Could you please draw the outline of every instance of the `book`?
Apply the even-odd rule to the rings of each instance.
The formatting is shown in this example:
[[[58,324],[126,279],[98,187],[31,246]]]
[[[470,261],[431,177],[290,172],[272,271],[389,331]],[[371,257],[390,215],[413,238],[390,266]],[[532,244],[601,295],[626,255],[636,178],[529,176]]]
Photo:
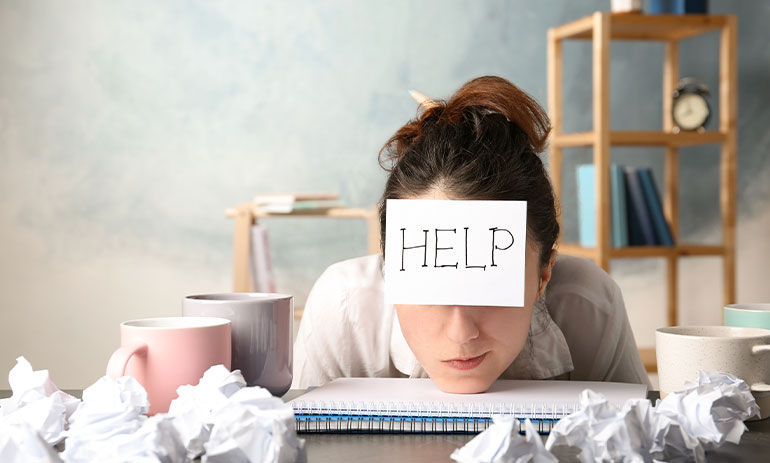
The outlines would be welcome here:
[[[630,244],[633,245],[640,245],[653,246],[657,244],[651,218],[646,203],[637,168],[631,167],[625,167],[624,170],[626,185],[626,190],[629,209],[628,213],[629,219],[628,223],[630,236],[634,238]]]
[[[652,222],[658,243],[664,246],[673,246],[674,242],[670,227],[666,221],[663,211],[661,202],[651,169],[648,168],[638,169],[638,172],[646,203]]]
[[[273,213],[279,213],[288,214],[292,212],[303,211],[320,211],[343,206],[341,202],[336,201],[303,200],[286,203],[272,203],[259,205],[259,209],[264,212]]]
[[[251,249],[250,270],[253,290],[256,292],[268,293],[272,293],[276,292],[276,287],[274,273],[270,251],[267,231],[267,227],[262,224],[254,224],[251,229]]]
[[[628,184],[626,183],[625,187],[626,193],[627,225],[629,240],[629,246],[641,246],[645,245],[641,231],[641,227],[638,221],[636,212],[633,203],[629,201],[630,197],[630,193],[628,191]]]
[[[595,169],[593,164],[586,164],[577,166],[577,180],[579,231],[579,241],[582,246],[587,247],[596,247],[596,222]]]
[[[611,189],[611,225],[612,247],[625,247],[629,245],[627,214],[627,203],[625,183],[625,177],[623,171],[623,166],[612,163],[610,173]]]
[[[273,204],[289,204],[301,201],[335,201],[340,199],[339,194],[325,193],[294,193],[290,194],[266,194],[256,195],[252,201],[258,205]]]
[[[497,380],[485,394],[453,394],[441,392],[431,379],[391,378],[339,378],[289,401],[294,411],[297,433],[479,433],[492,423],[492,415],[511,415],[523,422],[528,417],[541,433],[547,433],[559,419],[578,410],[579,394],[586,388],[604,395],[610,403],[619,408],[629,399],[646,397],[647,385],[604,382],[537,380]]]
[[[596,247],[596,181],[594,164],[578,165],[577,172],[579,230],[580,245],[587,247]],[[616,247],[623,247],[629,245],[626,205],[625,178],[623,174],[623,166],[612,164],[610,170],[611,218],[611,246]]]

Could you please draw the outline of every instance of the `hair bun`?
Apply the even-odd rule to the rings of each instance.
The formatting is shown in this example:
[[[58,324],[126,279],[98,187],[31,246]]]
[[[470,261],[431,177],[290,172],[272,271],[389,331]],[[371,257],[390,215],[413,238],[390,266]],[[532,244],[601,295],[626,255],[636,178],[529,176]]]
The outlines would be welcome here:
[[[426,128],[435,125],[455,126],[464,119],[499,114],[516,127],[527,139],[531,153],[539,153],[544,151],[551,128],[549,119],[544,109],[529,95],[505,79],[495,76],[482,76],[465,83],[448,101],[431,99],[418,92],[409,91],[419,104],[417,118],[410,121],[395,133],[385,144],[379,152],[379,162],[387,170],[391,169],[386,163],[394,163],[407,154],[415,143],[419,142],[423,136]]]
[[[485,76],[471,80],[461,87],[449,100],[446,104],[446,110],[443,115],[450,123],[456,123],[460,120],[470,111],[479,111],[483,114],[497,113],[501,115],[520,129],[527,137],[534,153],[539,153],[544,151],[551,128],[550,121],[544,109],[539,105],[535,99],[505,79],[495,76]]]

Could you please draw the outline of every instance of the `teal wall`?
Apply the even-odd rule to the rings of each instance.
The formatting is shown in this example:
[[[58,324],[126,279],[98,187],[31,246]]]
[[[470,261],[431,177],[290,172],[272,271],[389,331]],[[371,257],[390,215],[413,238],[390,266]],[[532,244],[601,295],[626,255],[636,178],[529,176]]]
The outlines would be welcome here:
[[[22,353],[39,368],[50,368],[63,387],[84,387],[100,375],[110,351],[117,345],[117,323],[128,318],[177,314],[183,295],[231,288],[232,222],[224,217],[224,209],[249,199],[257,192],[338,191],[348,205],[365,207],[377,202],[385,177],[376,160],[379,146],[417,110],[405,90],[413,88],[435,97],[445,97],[475,75],[498,74],[511,80],[546,104],[546,29],[609,6],[609,1],[339,1],[231,2],[177,1],[157,2],[0,0],[0,294],[0,377]],[[768,224],[770,115],[768,82],[770,2],[711,1],[712,12],[739,14],[739,210],[742,223]],[[295,294],[301,304],[314,280],[328,263],[366,253],[364,224],[337,220],[269,220],[279,289]],[[661,123],[662,44],[622,43],[612,47],[612,128],[658,128]],[[685,149],[682,156],[682,231],[684,238],[718,241],[718,150],[710,147]],[[570,131],[591,128],[590,45],[569,43],[565,47],[565,120]],[[717,34],[684,43],[681,70],[717,90]],[[618,162],[654,165],[660,181],[661,150],[614,151]],[[739,244],[748,259],[766,251],[765,238],[753,232]],[[566,236],[576,236],[575,203],[564,202]],[[743,283],[739,294],[770,298],[763,283]],[[591,159],[588,150],[570,150],[566,168]],[[620,267],[620,277],[653,271],[648,263]],[[566,188],[575,188],[571,174],[565,174]]]

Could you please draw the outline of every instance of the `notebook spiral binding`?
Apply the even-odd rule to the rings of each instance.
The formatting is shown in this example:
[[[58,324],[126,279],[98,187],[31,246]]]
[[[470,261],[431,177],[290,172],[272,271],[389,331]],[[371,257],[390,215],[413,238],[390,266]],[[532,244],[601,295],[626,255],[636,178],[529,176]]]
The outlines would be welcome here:
[[[512,416],[520,420],[519,432],[524,433],[524,420],[529,418],[541,434],[548,434],[554,425],[560,418],[575,412],[578,408],[578,404],[514,404],[490,403],[463,405],[427,402],[391,403],[382,402],[328,401],[298,401],[292,403],[295,416],[296,432],[301,433],[446,433],[473,434],[482,432],[491,425],[493,416]]]

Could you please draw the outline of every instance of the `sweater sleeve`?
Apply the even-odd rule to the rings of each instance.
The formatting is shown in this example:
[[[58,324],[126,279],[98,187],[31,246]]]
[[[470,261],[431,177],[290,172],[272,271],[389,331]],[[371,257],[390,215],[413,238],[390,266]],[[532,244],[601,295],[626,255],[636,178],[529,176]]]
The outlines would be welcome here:
[[[303,313],[294,347],[294,359],[292,388],[304,389],[311,386],[319,386],[333,379],[344,376],[344,369],[338,357],[339,346],[337,342],[344,340],[345,325],[345,310],[346,294],[331,269],[327,269],[315,283],[308,297]]]
[[[310,292],[303,314],[294,347],[293,388],[306,388],[310,386],[318,386],[337,378],[350,377],[394,376],[395,371],[390,359],[389,350],[390,332],[392,325],[392,312],[384,310],[379,261],[375,255],[337,263],[331,266],[321,275]]]
[[[650,387],[649,378],[641,360],[627,314],[622,294],[616,283],[612,280],[613,296],[610,303],[613,310],[613,319],[610,323],[617,335],[615,343],[614,355],[608,355],[604,374],[607,381],[645,384]]]

